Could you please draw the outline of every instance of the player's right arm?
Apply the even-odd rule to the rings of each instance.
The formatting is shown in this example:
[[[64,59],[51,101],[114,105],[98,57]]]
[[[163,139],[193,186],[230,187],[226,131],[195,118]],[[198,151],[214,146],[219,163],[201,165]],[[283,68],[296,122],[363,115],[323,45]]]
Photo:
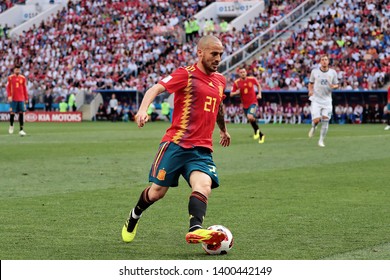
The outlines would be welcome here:
[[[259,81],[258,82],[257,78],[254,77],[253,80],[254,78],[254,82],[257,87],[258,91],[258,93],[256,97],[258,99],[262,99],[262,88]]]
[[[310,82],[309,82],[308,86],[309,94],[307,95],[312,96],[313,96],[314,84]]]
[[[158,83],[153,86],[147,90],[142,101],[138,111],[135,117],[138,127],[143,127],[148,120],[148,117],[147,110],[149,106],[154,100],[156,96],[165,91],[165,87],[162,85]]]
[[[8,102],[12,102],[12,97],[13,91],[12,93],[11,77],[8,77],[8,79],[6,89],[8,98]]]
[[[236,95],[240,93],[240,90],[237,84],[237,82],[236,80],[233,84],[230,94],[231,97]]]
[[[29,104],[28,103],[28,99],[29,99],[28,95],[27,86],[26,78],[24,77],[23,81],[23,85],[22,85],[24,93],[25,103]]]
[[[309,96],[313,96],[314,92],[314,74],[312,70],[310,77],[310,80],[308,86]]]

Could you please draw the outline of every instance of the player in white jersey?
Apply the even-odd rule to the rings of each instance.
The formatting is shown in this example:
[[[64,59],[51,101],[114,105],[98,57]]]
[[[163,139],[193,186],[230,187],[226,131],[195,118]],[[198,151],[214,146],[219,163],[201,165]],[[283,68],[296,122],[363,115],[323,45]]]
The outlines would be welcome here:
[[[336,70],[329,68],[329,58],[327,54],[322,54],[320,60],[320,67],[317,69],[313,69],[310,76],[309,91],[309,99],[311,100],[311,104],[312,126],[308,134],[310,138],[313,137],[318,124],[321,120],[322,126],[321,124],[320,138],[318,144],[321,147],[325,147],[324,142],[325,137],[327,133],[330,119],[332,114],[332,90],[338,88],[338,80]]]

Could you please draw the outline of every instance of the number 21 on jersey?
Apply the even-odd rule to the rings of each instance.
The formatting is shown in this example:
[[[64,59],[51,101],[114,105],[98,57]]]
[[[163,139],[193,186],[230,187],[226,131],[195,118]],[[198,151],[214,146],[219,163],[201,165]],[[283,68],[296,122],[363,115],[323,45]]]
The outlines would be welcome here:
[[[204,105],[204,111],[209,112],[210,112],[214,113],[215,111],[216,103],[217,99],[209,96],[206,96],[206,101]]]

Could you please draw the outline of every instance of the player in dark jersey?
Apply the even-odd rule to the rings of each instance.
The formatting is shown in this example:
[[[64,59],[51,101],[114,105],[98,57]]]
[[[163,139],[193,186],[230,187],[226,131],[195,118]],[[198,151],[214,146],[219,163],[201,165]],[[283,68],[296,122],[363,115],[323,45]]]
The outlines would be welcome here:
[[[178,181],[181,174],[185,178],[192,190],[189,200],[188,208],[190,217],[189,231],[186,236],[186,242],[191,243],[197,243],[216,244],[222,241],[225,237],[224,233],[202,228],[203,219],[206,214],[207,202],[212,189],[219,186],[217,170],[212,158],[212,136],[216,122],[220,130],[220,144],[225,147],[230,145],[230,137],[225,124],[222,102],[225,97],[224,93],[226,78],[217,71],[224,49],[219,39],[210,35],[201,38],[198,43],[197,48],[198,63],[187,67],[178,69],[155,85],[146,92],[136,116],[136,121],[139,127],[143,127],[148,120],[147,109],[157,95],[165,91],[175,93],[172,123],[163,137],[149,173],[149,180],[152,184],[143,191],[136,206],[132,209],[122,231],[122,238],[124,242],[132,242],[135,236],[139,219],[143,211],[166,194],[170,187],[178,186]]]
[[[235,81],[232,87],[231,93],[230,95],[231,97],[235,95],[240,94],[241,99],[243,106],[245,114],[253,128],[254,132],[253,136],[254,140],[258,140],[260,144],[264,143],[265,139],[265,135],[261,132],[257,123],[256,117],[256,113],[258,108],[258,99],[262,98],[261,92],[261,88],[260,84],[256,78],[251,76],[247,77],[247,72],[245,68],[240,68],[239,71],[240,78]],[[255,90],[255,85],[259,92],[256,94]]]
[[[6,89],[7,89],[8,102],[10,102],[10,121],[9,134],[13,134],[14,130],[14,123],[15,113],[19,113],[19,121],[20,127],[19,136],[25,136],[26,134],[23,129],[24,123],[24,112],[26,111],[26,107],[25,103],[28,102],[28,96],[26,84],[26,78],[20,74],[20,70],[21,66],[15,63],[14,69],[14,73],[8,77]]]

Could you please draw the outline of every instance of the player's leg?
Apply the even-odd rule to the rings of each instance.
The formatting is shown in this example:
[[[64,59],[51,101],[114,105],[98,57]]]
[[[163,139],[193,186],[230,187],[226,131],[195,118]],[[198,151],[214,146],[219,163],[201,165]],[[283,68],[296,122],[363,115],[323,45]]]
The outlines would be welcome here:
[[[16,102],[14,101],[13,100],[10,104],[10,119],[9,134],[13,134],[14,130],[14,122],[16,106]]]
[[[154,183],[149,187],[148,187],[142,192],[138,201],[135,207],[130,211],[129,216],[124,225],[122,229],[122,238],[124,242],[131,242],[135,237],[138,225],[139,220],[143,212],[148,208],[155,202],[160,199],[164,197],[169,188],[160,186]]]
[[[192,192],[190,196],[188,207],[190,218],[190,226],[189,231],[186,235],[186,241],[189,243],[199,243],[203,242],[207,244],[217,244],[225,239],[225,235],[221,232],[202,228],[203,220],[206,215],[207,205],[209,196],[211,192],[211,187],[212,181],[208,174],[198,171],[192,171],[190,178],[190,183],[192,188]]]
[[[193,171],[190,176],[190,184],[192,188],[192,192],[189,199],[188,209],[190,217],[190,221],[189,230],[190,232],[200,228],[202,228],[203,220],[206,215],[207,206],[208,202],[208,198],[211,192],[211,183],[212,185],[211,179],[208,175],[202,172],[198,171]]]
[[[261,132],[256,119],[257,106],[256,104],[252,104],[249,108],[245,110],[245,111],[247,118],[251,125],[254,131],[253,139],[255,140],[259,139],[259,143],[264,143],[265,138],[263,133]]]
[[[182,158],[177,154],[181,148],[173,143],[165,142],[160,144],[159,148],[152,165],[149,175],[149,180],[153,184],[151,186],[146,188],[141,194],[136,206],[131,210],[128,218],[122,230],[122,239],[126,242],[132,242],[135,236],[139,220],[143,212],[155,202],[164,197],[170,186],[174,187],[178,185],[178,180],[180,175],[180,171]],[[176,157],[172,157],[174,153]]]
[[[390,103],[388,104],[387,105],[387,112],[386,116],[387,120],[387,127],[386,125],[385,130],[390,130]]]
[[[26,110],[26,107],[24,102],[17,102],[17,111],[19,115],[19,122],[20,128],[19,135],[21,136],[25,136],[26,134],[24,130],[24,114]]]
[[[330,105],[330,108],[326,108],[322,109],[321,114],[321,120],[322,126],[321,124],[320,138],[318,144],[321,147],[325,147],[324,140],[326,136],[328,131],[329,123],[331,116],[332,109]]]
[[[216,167],[212,159],[211,152],[205,149],[194,149],[194,155],[197,161],[189,161],[189,163],[184,166],[185,170],[183,176],[192,188],[192,192],[189,199],[188,209],[190,218],[189,231],[186,235],[186,241],[189,243],[199,243],[203,242],[207,244],[216,244],[222,241],[226,237],[223,233],[213,230],[203,229],[203,220],[206,215],[207,206],[208,202],[208,198],[211,193],[211,189],[219,186],[217,171]]]
[[[318,125],[320,123],[321,117],[321,109],[319,105],[317,103],[313,102],[312,101],[311,108],[311,114],[312,118],[311,127],[308,134],[309,138],[312,138],[314,135]]]

